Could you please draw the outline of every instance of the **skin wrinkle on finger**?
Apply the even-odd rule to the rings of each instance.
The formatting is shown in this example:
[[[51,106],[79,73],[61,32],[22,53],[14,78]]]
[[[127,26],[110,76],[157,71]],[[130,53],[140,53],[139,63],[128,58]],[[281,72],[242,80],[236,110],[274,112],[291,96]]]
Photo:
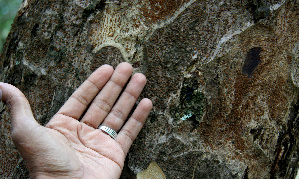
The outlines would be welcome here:
[[[105,69],[102,69],[102,67],[98,68],[98,70],[91,74],[86,81],[90,82],[93,85],[97,87],[99,91],[100,91],[107,82],[111,77],[114,71],[113,67],[112,67],[108,65],[105,65],[109,68]],[[108,78],[108,80],[101,80],[104,78]]]
[[[87,107],[89,103],[88,99],[85,99],[87,98],[79,94],[75,94],[75,93],[71,95],[70,98],[74,98],[76,100],[84,106],[86,106]]]
[[[97,128],[98,126],[106,116],[107,116],[111,109],[114,103],[114,102],[117,98],[117,96],[115,96],[111,95],[111,92],[107,90],[102,90],[98,96],[95,99],[91,105],[81,121],[88,125],[92,127]],[[117,85],[118,89],[115,89],[117,87],[114,87],[114,93],[115,92],[120,93],[121,91],[121,87]],[[106,98],[103,98],[99,95],[101,94],[104,96],[106,96]],[[109,85],[109,81],[108,83],[105,85]],[[108,95],[108,99],[107,97]]]
[[[124,92],[117,102],[116,103],[110,112],[112,114],[117,117],[118,117],[124,121],[127,117],[135,103],[137,99],[136,97],[128,92]],[[107,118],[104,122],[107,120],[109,120],[107,115]]]
[[[142,74],[141,73],[137,73],[133,75],[131,80],[125,90],[124,93],[127,93],[132,96],[137,100],[143,89],[147,81],[146,77]]]
[[[133,67],[128,63],[124,62],[124,63],[119,64],[116,68],[110,79],[96,97],[83,117],[81,121],[92,126],[92,127],[97,128],[107,116],[111,110],[122,90],[125,85],[130,78],[133,71]]]
[[[70,107],[65,107],[64,110],[60,110],[56,113],[58,114],[62,114],[73,118],[77,120],[79,120],[79,119],[81,115],[84,111],[83,109],[84,109],[88,106],[83,104],[78,100],[78,99],[73,96],[71,96],[68,100],[69,103],[73,103],[77,105],[76,106]],[[75,112],[70,112],[70,111],[74,111]]]
[[[133,71],[133,67],[128,63],[124,62],[124,63],[119,64],[116,68],[114,73],[111,78],[111,82],[112,81],[121,86],[124,87],[124,86],[127,82],[128,80],[128,76],[132,76],[131,75]]]
[[[90,95],[86,96],[82,95],[82,91],[83,92],[87,94],[100,92],[99,91],[101,90],[102,86],[98,86],[94,83],[88,79],[81,85],[82,87],[77,89],[79,91],[75,91],[71,96],[71,97],[75,97],[78,101],[82,103],[83,105],[88,106],[91,101],[93,100],[94,96]],[[85,83],[89,83],[90,84],[86,84],[85,86]],[[84,89],[83,87],[84,86]]]
[[[62,108],[66,110],[61,110],[57,113],[67,113],[67,115],[72,117],[78,120],[86,109],[90,103],[94,98],[94,95],[92,94],[97,94],[100,90],[101,86],[98,86],[89,80],[86,80],[71,96],[68,100],[70,104],[74,104],[71,106],[68,107],[70,108]],[[73,98],[75,101],[72,102]],[[80,107],[76,107],[79,105],[80,105]],[[76,108],[76,110],[73,109]],[[71,112],[66,112],[69,111]]]
[[[108,82],[112,75],[114,71],[113,67],[109,65],[104,65],[100,67],[88,77],[86,81],[83,82],[79,87],[59,110],[58,113],[62,113],[65,115],[70,116],[78,120],[80,119],[82,115],[86,110],[89,105],[94,99],[99,92],[105,85]]]
[[[122,128],[118,134],[116,141],[120,144],[125,153],[127,153],[132,143],[135,139],[142,128],[153,106],[153,105],[150,99],[145,98],[143,99],[142,99],[130,118],[129,119]],[[127,133],[127,131],[130,131],[130,134]],[[129,139],[132,141],[131,142],[127,140]]]
[[[105,113],[109,113],[111,108],[112,108],[113,104],[111,104],[107,101],[104,99],[98,98],[100,99],[97,99],[95,103],[94,102],[95,106],[96,106],[100,109],[104,111]]]
[[[125,128],[123,129],[122,130],[122,134],[128,137],[129,138],[131,143],[133,143],[133,142],[137,136],[136,134],[132,134],[134,133],[129,130]],[[142,126],[144,126],[142,125],[144,124],[139,121],[133,118],[130,120],[134,120],[138,122],[136,123],[140,123],[135,125]],[[137,135],[139,133],[138,131]]]
[[[123,94],[127,94],[132,97],[133,97],[133,98],[136,102],[137,100],[139,96],[140,95],[136,96],[132,94],[132,93],[128,91],[124,91]]]
[[[139,73],[137,73],[133,75],[125,89],[107,117],[104,121],[102,125],[109,127],[116,131],[117,131],[121,128],[135,104],[144,87],[146,83],[146,78],[143,74]]]
[[[127,92],[125,93],[123,93],[123,94],[112,109],[105,120],[103,121],[102,125],[109,127],[116,131],[118,131],[122,126],[126,120],[134,105],[137,99],[135,96]]]
[[[121,110],[117,109],[115,109],[113,108],[110,113],[109,116],[110,114],[123,121],[124,121],[126,117],[126,113],[125,115]]]

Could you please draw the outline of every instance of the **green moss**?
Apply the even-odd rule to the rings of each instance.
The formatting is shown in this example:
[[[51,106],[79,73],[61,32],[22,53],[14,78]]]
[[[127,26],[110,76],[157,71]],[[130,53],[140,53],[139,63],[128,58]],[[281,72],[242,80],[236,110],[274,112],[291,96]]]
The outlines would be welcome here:
[[[197,124],[201,122],[203,114],[205,110],[205,101],[206,101],[203,93],[198,89],[199,85],[196,79],[197,78],[185,78],[181,89],[180,100],[180,104],[173,109],[172,112],[174,118],[178,120],[191,120]]]

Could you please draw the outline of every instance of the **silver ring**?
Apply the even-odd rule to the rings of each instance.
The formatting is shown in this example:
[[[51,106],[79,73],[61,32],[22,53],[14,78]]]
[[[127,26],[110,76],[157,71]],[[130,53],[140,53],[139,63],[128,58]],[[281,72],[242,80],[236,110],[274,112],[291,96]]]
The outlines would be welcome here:
[[[117,136],[117,133],[112,129],[106,126],[101,126],[103,125],[99,126],[100,127],[98,128],[106,133],[115,140]]]

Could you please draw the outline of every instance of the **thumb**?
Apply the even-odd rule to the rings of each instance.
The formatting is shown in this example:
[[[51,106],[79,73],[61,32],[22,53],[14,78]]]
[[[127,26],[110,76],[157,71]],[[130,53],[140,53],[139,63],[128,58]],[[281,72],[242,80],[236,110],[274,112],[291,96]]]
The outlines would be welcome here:
[[[31,110],[30,105],[24,94],[17,88],[12,85],[5,83],[0,82],[0,100],[4,102],[8,108],[9,110],[11,120],[12,128],[12,135],[14,139],[14,135],[20,136],[25,135],[32,130],[41,125],[39,125],[34,118]]]

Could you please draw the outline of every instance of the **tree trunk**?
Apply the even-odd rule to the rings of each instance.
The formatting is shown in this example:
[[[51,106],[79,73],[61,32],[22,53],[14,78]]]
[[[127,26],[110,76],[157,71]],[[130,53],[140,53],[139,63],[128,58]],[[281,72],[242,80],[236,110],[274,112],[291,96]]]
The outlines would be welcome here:
[[[45,124],[58,110],[70,95],[95,69],[104,64],[116,66],[119,62],[126,61],[132,64],[137,72],[142,72],[148,77],[148,83],[142,95],[151,99],[154,103],[154,108],[142,131],[129,152],[122,178],[133,178],[139,172],[145,169],[154,160],[168,178],[295,178],[298,168],[298,158],[299,62],[299,0],[228,1],[176,0],[146,0],[142,1],[132,0],[115,1],[109,0],[24,0],[13,23],[12,28],[2,52],[0,66],[0,80],[14,85],[23,91],[29,100],[36,118],[41,124]],[[10,123],[6,108],[0,106],[1,124],[0,154],[1,160],[0,170],[2,177],[28,177],[28,173],[10,138]]]

